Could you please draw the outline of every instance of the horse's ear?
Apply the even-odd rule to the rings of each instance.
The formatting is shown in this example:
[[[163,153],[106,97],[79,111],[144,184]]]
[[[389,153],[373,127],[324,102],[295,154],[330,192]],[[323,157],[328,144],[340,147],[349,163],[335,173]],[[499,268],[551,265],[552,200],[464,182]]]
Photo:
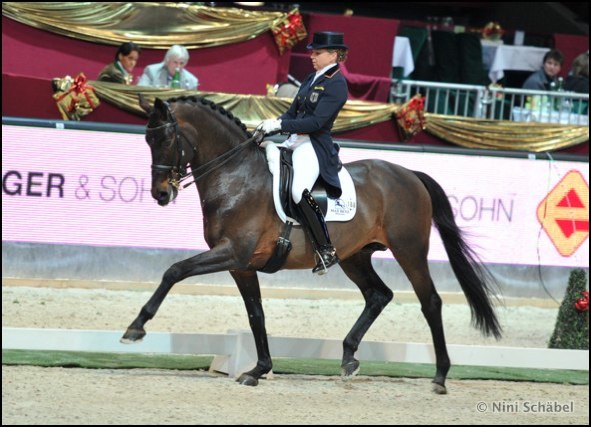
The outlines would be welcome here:
[[[153,109],[151,105],[150,105],[148,101],[143,95],[144,94],[139,93],[138,96],[139,100],[139,104],[142,109],[149,115],[152,113]]]
[[[153,111],[159,113],[161,117],[167,117],[168,112],[168,108],[165,102],[159,98],[155,98],[154,107]]]
[[[159,98],[157,96],[155,99],[154,105],[154,109],[156,109],[164,111],[166,110],[165,102]]]

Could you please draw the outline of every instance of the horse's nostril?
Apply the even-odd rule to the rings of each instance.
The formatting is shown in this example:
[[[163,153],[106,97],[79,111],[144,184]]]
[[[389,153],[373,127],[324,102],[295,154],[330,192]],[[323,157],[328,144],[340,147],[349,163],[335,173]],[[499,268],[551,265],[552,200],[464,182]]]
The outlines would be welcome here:
[[[167,200],[169,196],[168,193],[169,192],[161,191],[160,191],[157,196],[157,200],[160,201]]]

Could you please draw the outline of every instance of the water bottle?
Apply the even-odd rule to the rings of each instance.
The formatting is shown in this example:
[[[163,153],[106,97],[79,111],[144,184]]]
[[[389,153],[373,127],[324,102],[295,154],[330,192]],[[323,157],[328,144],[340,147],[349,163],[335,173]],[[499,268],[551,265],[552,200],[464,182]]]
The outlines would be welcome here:
[[[547,99],[544,100],[544,109],[547,110],[547,113],[550,113],[557,108],[557,103],[556,105],[557,98],[555,94],[557,90],[557,85],[555,81],[554,80],[550,82],[549,87],[549,92],[553,92],[547,96],[542,97]]]
[[[178,68],[176,68],[174,76],[170,84],[170,87],[174,89],[179,89],[181,88],[180,73],[180,69]]]
[[[558,77],[557,82],[557,91],[562,92],[564,91],[564,86],[563,88],[564,82],[564,81],[563,77]]]
[[[564,116],[568,117],[572,111],[572,107],[571,100],[568,98],[563,96],[558,99],[559,105],[559,109],[561,116],[561,120]],[[563,94],[565,93],[564,84],[564,80],[561,76],[558,79],[557,91]]]

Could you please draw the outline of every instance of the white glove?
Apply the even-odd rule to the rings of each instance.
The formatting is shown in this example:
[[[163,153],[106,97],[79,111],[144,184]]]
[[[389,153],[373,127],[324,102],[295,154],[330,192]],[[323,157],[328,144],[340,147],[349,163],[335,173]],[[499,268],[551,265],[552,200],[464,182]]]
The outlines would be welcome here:
[[[261,131],[265,134],[270,134],[281,130],[281,120],[279,119],[267,119],[262,122],[258,125],[256,129]]]

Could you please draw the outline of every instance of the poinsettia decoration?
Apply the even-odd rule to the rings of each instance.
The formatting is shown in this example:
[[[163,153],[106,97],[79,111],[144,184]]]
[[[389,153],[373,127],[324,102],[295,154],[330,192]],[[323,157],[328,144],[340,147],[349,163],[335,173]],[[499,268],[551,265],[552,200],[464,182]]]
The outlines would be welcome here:
[[[100,101],[96,95],[93,87],[87,84],[87,79],[84,73],[80,73],[73,79],[69,76],[53,79],[54,93],[53,97],[62,116],[63,120],[79,120],[83,117],[89,114],[100,105]]]
[[[307,37],[307,32],[303,23],[302,18],[298,10],[293,10],[283,19],[276,25],[272,29],[277,46],[281,55],[285,52],[286,49],[290,49],[297,43]]]
[[[482,30],[482,37],[487,40],[499,40],[504,33],[504,31],[501,26],[498,22],[493,22],[491,21],[484,26]]]
[[[425,127],[424,105],[425,101],[424,97],[419,94],[417,94],[404,104],[402,106],[396,113],[396,119],[404,141],[409,139],[423,130]]]

